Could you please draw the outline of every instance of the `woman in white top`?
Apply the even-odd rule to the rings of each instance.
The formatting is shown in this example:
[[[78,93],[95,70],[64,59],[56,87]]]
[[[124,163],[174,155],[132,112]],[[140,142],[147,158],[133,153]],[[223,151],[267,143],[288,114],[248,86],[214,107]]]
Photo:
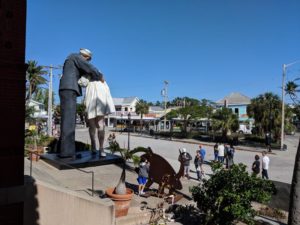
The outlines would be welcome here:
[[[88,81],[83,78],[78,82],[83,86],[86,86],[85,100],[84,101],[86,108],[86,114],[88,121],[89,133],[91,141],[92,154],[96,154],[96,139],[95,137],[97,129],[97,135],[99,143],[100,153],[101,158],[106,156],[103,146],[105,135],[105,123],[104,119],[105,115],[111,114],[111,113],[115,112],[115,107],[111,96],[109,87],[105,81]]]

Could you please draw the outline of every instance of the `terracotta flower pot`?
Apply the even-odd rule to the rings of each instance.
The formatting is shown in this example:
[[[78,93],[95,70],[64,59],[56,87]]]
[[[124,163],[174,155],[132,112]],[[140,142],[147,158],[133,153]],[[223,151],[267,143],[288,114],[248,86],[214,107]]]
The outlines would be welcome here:
[[[115,217],[117,217],[126,216],[128,213],[128,209],[129,211],[130,204],[133,194],[133,190],[128,188],[126,188],[126,194],[122,195],[117,194],[113,193],[115,188],[108,188],[106,191],[107,196],[113,200],[115,204]]]
[[[40,159],[40,155],[44,153],[44,148],[40,146],[38,146],[36,150],[32,149],[33,150],[29,150],[29,159],[31,159],[33,161],[38,161]],[[38,154],[33,154],[36,153]]]

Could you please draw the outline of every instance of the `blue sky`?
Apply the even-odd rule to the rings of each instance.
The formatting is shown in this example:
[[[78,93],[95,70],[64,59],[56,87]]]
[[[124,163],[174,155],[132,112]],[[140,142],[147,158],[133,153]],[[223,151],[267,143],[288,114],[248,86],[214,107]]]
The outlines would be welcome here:
[[[103,72],[108,83],[113,97],[124,97],[135,96],[148,101],[162,101],[161,92],[164,80],[169,81],[168,91],[169,99],[186,96],[199,99],[218,100],[232,92],[239,92],[251,98],[269,91],[273,92],[281,96],[282,64],[288,64],[295,61],[300,60],[300,1],[296,0],[163,0],[89,0],[82,1],[65,0],[27,0],[27,19],[26,60],[36,60],[41,65],[63,65],[64,60],[70,53],[78,52],[81,47],[89,48],[94,54],[92,63]],[[288,67],[287,74],[288,81],[300,76],[300,62]],[[58,75],[62,71],[54,70],[54,90],[57,94],[59,80]],[[56,102],[60,101],[56,95]]]

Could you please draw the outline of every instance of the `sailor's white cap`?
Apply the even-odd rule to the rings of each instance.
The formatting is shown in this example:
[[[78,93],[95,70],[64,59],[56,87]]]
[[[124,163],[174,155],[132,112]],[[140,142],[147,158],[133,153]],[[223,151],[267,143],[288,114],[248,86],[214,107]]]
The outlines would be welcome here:
[[[80,53],[83,55],[87,56],[92,57],[92,52],[89,50],[85,48],[80,48]]]

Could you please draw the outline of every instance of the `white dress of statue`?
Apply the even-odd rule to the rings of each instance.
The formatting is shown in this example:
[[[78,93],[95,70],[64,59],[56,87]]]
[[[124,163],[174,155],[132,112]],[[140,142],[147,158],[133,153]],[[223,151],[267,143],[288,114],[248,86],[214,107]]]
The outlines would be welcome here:
[[[92,154],[96,154],[96,133],[99,143],[100,157],[105,157],[106,155],[103,148],[105,136],[105,123],[104,119],[105,115],[111,114],[115,112],[115,108],[111,94],[108,86],[106,82],[96,81],[89,81],[82,77],[79,81],[80,86],[86,86],[86,90],[84,103],[86,108],[86,114],[88,122],[89,132],[90,138],[91,140]]]

